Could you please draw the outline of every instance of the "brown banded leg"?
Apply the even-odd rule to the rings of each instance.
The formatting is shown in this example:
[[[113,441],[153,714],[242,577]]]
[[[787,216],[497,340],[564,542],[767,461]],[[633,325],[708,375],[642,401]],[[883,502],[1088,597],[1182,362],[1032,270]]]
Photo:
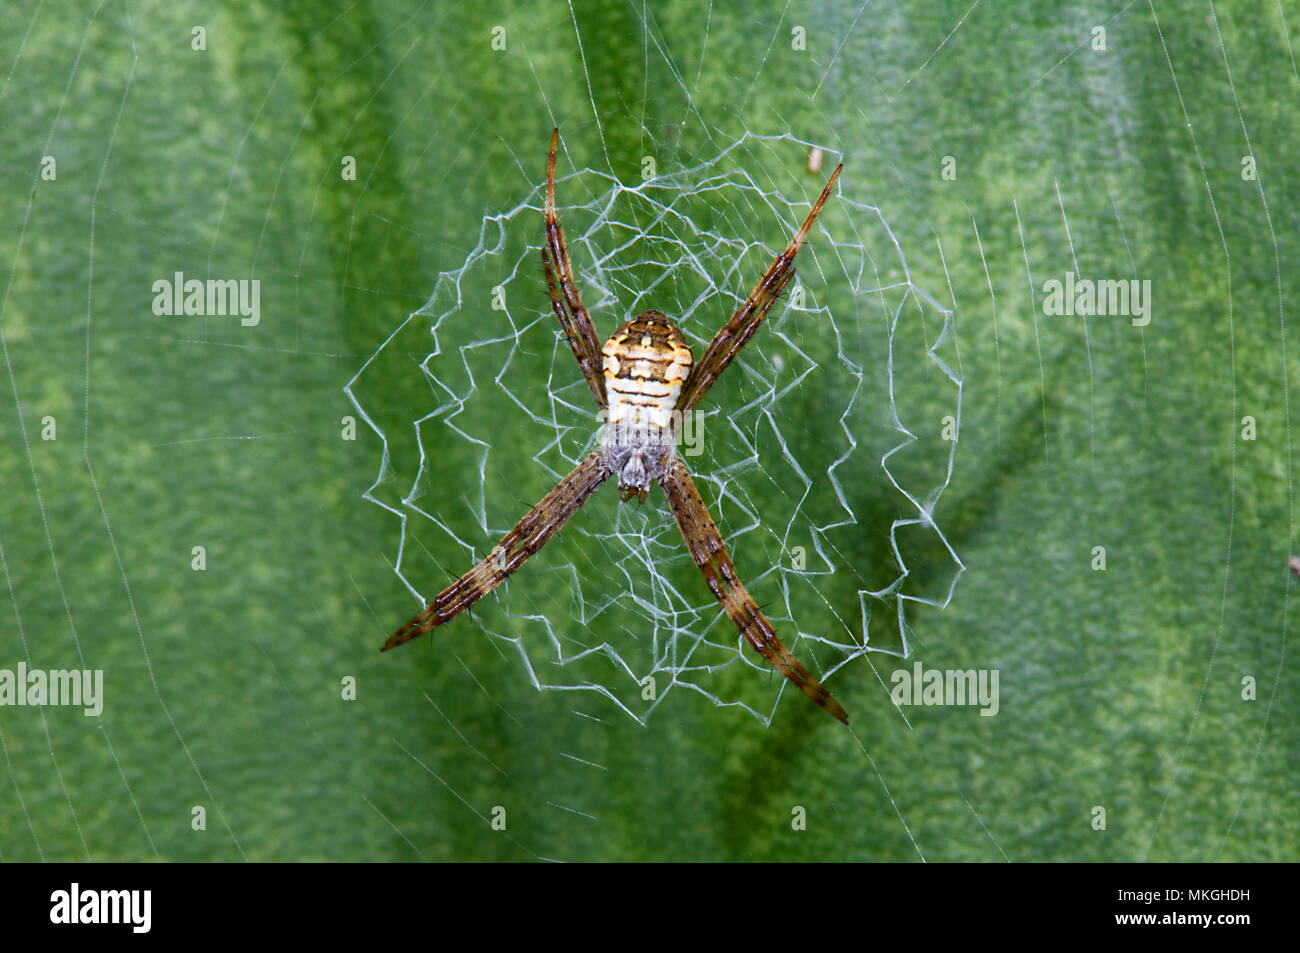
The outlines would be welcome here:
[[[558,129],[553,131],[548,163],[545,220],[546,245],[542,253],[545,274],[553,311],[560,323],[570,347],[598,405],[603,408],[607,405],[601,366],[601,348],[589,314],[584,307],[573,277],[573,271],[563,230],[558,221],[555,203],[555,172]]]
[[[794,260],[840,174],[842,163],[834,171],[806,219],[783,252],[774,259],[740,308],[716,334],[695,366],[680,395],[677,407],[683,414],[694,408],[740,350],[756,331],[779,296],[794,276]]]
[[[542,548],[610,475],[598,452],[588,456],[537,504],[501,541],[487,557],[445,589],[420,612],[387,640],[381,651],[387,651],[449,621],[489,593],[521,566],[528,558]]]
[[[737,575],[720,534],[683,462],[677,458],[660,482],[693,559],[704,575],[710,589],[730,619],[753,648],[806,694],[841,722],[848,724],[846,712],[830,694],[799,662],[780,641]]]

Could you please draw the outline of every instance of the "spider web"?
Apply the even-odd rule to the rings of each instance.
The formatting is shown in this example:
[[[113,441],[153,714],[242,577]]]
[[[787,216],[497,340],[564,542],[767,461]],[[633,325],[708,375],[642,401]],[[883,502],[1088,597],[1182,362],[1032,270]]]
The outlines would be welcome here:
[[[879,653],[906,658],[911,650],[910,606],[946,606],[964,567],[934,516],[952,476],[962,397],[952,313],[914,283],[902,247],[880,210],[841,188],[828,203],[798,261],[798,279],[684,429],[679,446],[719,524],[740,573],[786,644],[834,689],[834,675]],[[537,499],[598,443],[595,407],[549,307],[540,269],[542,180],[516,206],[484,217],[477,243],[459,267],[438,276],[430,299],[395,330],[349,382],[346,393],[385,445],[380,471],[366,498],[397,516],[393,567],[415,599],[412,611],[489,551]],[[572,518],[562,534],[473,610],[474,621],[539,689],[596,693],[641,722],[682,687],[769,721],[787,685],[740,639],[691,563],[676,525],[656,489],[648,506],[621,505],[607,488]],[[649,151],[633,183],[585,166],[557,175],[557,198],[578,284],[602,340],[633,314],[654,306],[678,321],[697,356],[787,241],[838,159],[830,145],[748,133],[661,169]],[[394,427],[383,422],[384,386],[395,372],[423,376],[429,403],[413,421]],[[452,482],[468,457],[477,485]],[[825,159],[816,176],[804,168],[816,149]],[[738,679],[728,669],[755,669]]]

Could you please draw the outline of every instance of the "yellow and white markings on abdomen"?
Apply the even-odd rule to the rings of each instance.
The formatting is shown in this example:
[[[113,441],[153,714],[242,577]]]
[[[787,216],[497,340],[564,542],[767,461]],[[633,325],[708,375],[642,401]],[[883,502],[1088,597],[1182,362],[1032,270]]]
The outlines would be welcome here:
[[[608,406],[607,426],[625,426],[642,430],[667,430],[673,427],[673,410],[693,363],[693,355],[679,329],[661,312],[650,310],[638,315],[613,334],[603,346],[603,369]]]

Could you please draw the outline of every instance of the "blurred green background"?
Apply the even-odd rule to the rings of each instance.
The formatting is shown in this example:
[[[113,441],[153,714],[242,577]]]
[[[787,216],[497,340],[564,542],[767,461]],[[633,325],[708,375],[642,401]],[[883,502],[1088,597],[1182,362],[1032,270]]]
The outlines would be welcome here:
[[[106,710],[0,708],[0,858],[7,860],[636,860],[1296,860],[1298,837],[1295,667],[1288,618],[1294,510],[1290,396],[1295,390],[1296,142],[1300,140],[1299,12],[1293,4],[978,5],[708,4],[163,3],[9,4],[0,12],[2,441],[0,460],[0,667],[103,669]],[[447,632],[382,657],[376,648],[417,606],[393,568],[402,529],[395,515],[363,498],[380,473],[382,444],[367,425],[343,440],[347,382],[476,246],[485,216],[520,207],[542,179],[550,127],[563,130],[562,176],[583,168],[635,184],[647,153],[669,174],[749,132],[826,144],[844,155],[843,192],[888,220],[917,285],[953,311],[952,360],[965,381],[954,477],[934,513],[967,568],[946,610],[910,611],[912,650],[927,668],[998,669],[1001,710],[893,707],[886,689],[894,658],[851,661],[829,683],[853,719],[850,733],[794,691],[782,692],[770,725],[688,689],[671,691],[643,726],[597,696],[535,690],[522,660],[501,647],[547,618],[558,638],[580,637],[555,569],[591,570],[583,595],[600,598],[614,542],[593,529],[620,516],[609,488],[545,556]],[[415,503],[473,546],[491,545],[470,510],[505,528],[554,481],[534,460],[555,431],[527,427],[492,382],[504,359],[470,351],[445,373],[478,375],[485,404],[464,419],[502,442],[480,479],[483,447],[439,428],[422,435],[442,455]],[[862,516],[839,571],[815,594],[834,617],[858,619],[857,589],[886,585],[889,521],[908,512],[876,461],[894,438],[881,400],[888,327],[823,235],[803,276],[869,355],[860,438],[872,448],[846,477]],[[396,506],[420,470],[413,424],[444,401],[419,370],[434,340],[423,329],[366,388],[363,405],[394,442],[377,499]],[[752,173],[791,204],[755,217],[696,202],[740,241],[777,247],[820,186],[792,140],[780,140]],[[511,389],[536,396],[579,380],[544,319],[545,293],[535,270],[514,279],[510,317],[523,349]],[[174,274],[261,280],[261,322],[154,315],[152,283]],[[1152,282],[1151,322],[1044,315],[1043,282],[1066,274]],[[950,382],[899,366],[897,380],[931,460],[947,461],[934,408],[954,406]],[[422,549],[404,569],[426,595],[467,565],[466,550],[413,514]],[[731,665],[701,687],[770,711],[781,681],[749,665]],[[760,518],[794,511],[763,454],[735,482]],[[859,236],[885,277],[897,254],[846,200],[825,214],[828,235]],[[815,455],[826,426],[823,392],[805,385],[781,403]],[[787,316],[754,352],[755,372],[785,334],[828,365],[835,345]],[[505,317],[482,302],[448,322],[448,340],[486,338]],[[725,646],[702,584],[677,553],[667,571]],[[512,248],[540,241],[537,216],[519,213],[505,223]],[[755,378],[733,374],[717,391],[719,407],[742,404]],[[701,470],[742,458],[744,441],[722,440]],[[596,317],[607,335],[632,301],[617,294]],[[822,670],[834,656],[802,640],[796,652]],[[758,574],[767,556],[736,548],[742,573]],[[745,530],[747,516],[723,507],[723,533]],[[687,328],[697,341],[717,322],[718,306]],[[600,636],[636,658],[635,632]],[[823,481],[807,512],[835,510]]]

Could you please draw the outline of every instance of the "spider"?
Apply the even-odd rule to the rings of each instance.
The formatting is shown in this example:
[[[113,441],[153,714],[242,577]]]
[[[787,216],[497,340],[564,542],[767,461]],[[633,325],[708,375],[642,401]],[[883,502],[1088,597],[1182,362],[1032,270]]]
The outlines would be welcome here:
[[[426,607],[387,640],[381,651],[387,651],[450,621],[504,581],[557,534],[562,527],[610,476],[617,475],[621,501],[645,502],[656,481],[661,486],[690,553],[716,599],[747,642],[772,665],[833,716],[847,725],[846,711],[781,642],[739,578],[719,532],[675,446],[683,416],[694,408],[753,334],[795,274],[794,259],[835,184],[843,165],[837,166],[803,224],[786,247],[772,262],[740,308],[718,331],[697,363],[680,330],[659,310],[646,310],[627,322],[601,346],[575,283],[565,237],[555,210],[555,174],[558,131],[552,133],[547,170],[543,264],[552,310],[606,423],[602,445],[586,457],[519,522],[484,559],[441,592]]]

